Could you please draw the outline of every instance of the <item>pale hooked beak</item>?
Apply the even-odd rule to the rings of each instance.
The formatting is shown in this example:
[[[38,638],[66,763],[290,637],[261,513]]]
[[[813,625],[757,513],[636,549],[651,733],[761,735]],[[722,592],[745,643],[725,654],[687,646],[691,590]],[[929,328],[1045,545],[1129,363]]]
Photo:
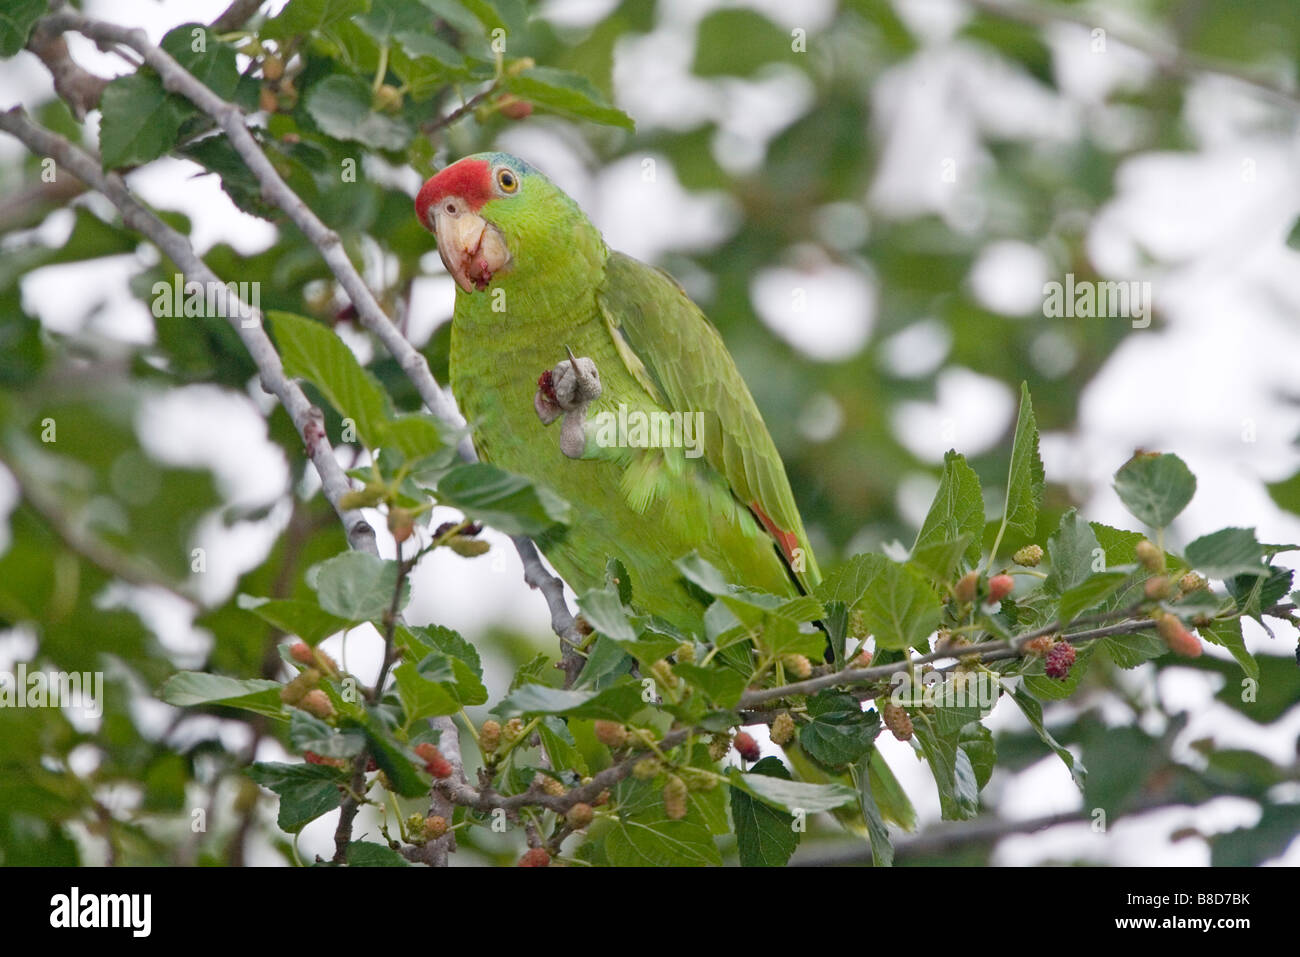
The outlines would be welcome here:
[[[438,252],[446,268],[461,289],[468,293],[486,289],[493,276],[510,265],[510,253],[497,227],[455,201],[445,201],[433,209],[434,230]]]

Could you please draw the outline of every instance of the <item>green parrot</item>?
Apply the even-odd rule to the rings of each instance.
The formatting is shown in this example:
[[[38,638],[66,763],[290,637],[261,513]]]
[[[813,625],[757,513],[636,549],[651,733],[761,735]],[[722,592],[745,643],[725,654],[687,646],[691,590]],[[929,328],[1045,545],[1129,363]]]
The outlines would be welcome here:
[[[785,597],[810,592],[821,578],[780,457],[757,407],[719,334],[676,282],[664,272],[610,249],[580,208],[539,171],[514,156],[499,152],[471,155],[445,168],[422,186],[415,203],[418,220],[435,235],[440,256],[458,286],[451,335],[451,386],[482,460],[549,486],[573,506],[570,527],[537,543],[564,580],[578,592],[603,585],[608,557],[620,559],[631,580],[634,607],[686,631],[702,634],[704,603],[673,563],[694,550],[729,580]]]
[[[758,408],[717,331],[669,274],[610,249],[577,204],[534,167],[498,151],[465,157],[427,180],[414,203],[419,221],[435,234],[440,258],[458,285],[451,335],[451,385],[481,459],[549,486],[573,506],[571,524],[561,533],[539,539],[538,545],[565,581],[579,593],[603,585],[608,558],[618,558],[629,574],[634,606],[685,631],[703,635],[704,596],[690,588],[674,562],[694,551],[717,568],[728,581],[788,597],[812,592],[821,578],[785,470]],[[794,745],[784,749],[801,777],[812,782],[849,781],[847,773],[828,773]],[[878,751],[870,759],[877,792],[883,797],[903,794]],[[881,802],[886,817],[910,829],[912,810],[905,797]],[[855,807],[832,812],[847,828],[865,835],[862,813]],[[654,415],[681,428],[637,432]],[[552,423],[564,415],[558,436]]]

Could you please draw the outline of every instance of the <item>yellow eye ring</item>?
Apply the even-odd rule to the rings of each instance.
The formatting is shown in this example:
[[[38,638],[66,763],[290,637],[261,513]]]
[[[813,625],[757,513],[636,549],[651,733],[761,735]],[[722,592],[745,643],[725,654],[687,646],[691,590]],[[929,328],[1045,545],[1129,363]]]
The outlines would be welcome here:
[[[517,191],[519,185],[517,176],[509,168],[499,168],[496,174],[497,183],[500,189],[506,193],[513,193]]]

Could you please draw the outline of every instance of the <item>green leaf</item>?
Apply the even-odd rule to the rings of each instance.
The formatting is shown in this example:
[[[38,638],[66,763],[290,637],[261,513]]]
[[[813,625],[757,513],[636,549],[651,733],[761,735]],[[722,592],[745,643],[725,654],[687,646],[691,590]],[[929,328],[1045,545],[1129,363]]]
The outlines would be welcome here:
[[[1174,454],[1138,453],[1116,473],[1114,487],[1121,500],[1130,513],[1149,526],[1163,528],[1169,526],[1191,500],[1196,490],[1196,479],[1182,460]]]
[[[731,785],[768,804],[779,809],[796,813],[801,810],[808,814],[835,809],[857,801],[856,789],[837,783],[817,784],[787,780],[761,774],[757,775],[741,772],[737,767],[728,768],[727,777]]]
[[[348,845],[346,853],[346,861],[349,866],[358,867],[405,867],[410,866],[409,862],[400,854],[388,846],[366,841],[354,841]]]
[[[418,797],[428,793],[427,779],[420,774],[410,755],[394,741],[391,731],[376,711],[368,710],[359,727],[365,735],[369,752],[381,771],[385,773],[393,790],[398,794],[408,797]]]
[[[953,541],[936,542],[931,544],[914,548],[907,563],[924,574],[934,583],[942,583],[950,581],[961,560],[970,553],[973,538],[964,535]]]
[[[216,39],[203,24],[192,22],[177,27],[168,32],[159,45],[185,69],[222,99],[230,100],[234,98],[239,81],[239,74],[236,52],[233,47]],[[196,50],[196,30],[201,31],[203,50]]]
[[[855,763],[851,768],[852,776],[858,789],[859,806],[867,826],[868,836],[872,851],[874,865],[880,867],[892,866],[894,859],[894,847],[882,812],[875,798],[869,765],[871,756],[869,752],[865,760]]]
[[[1267,484],[1266,488],[1276,504],[1281,508],[1291,513],[1300,515],[1300,472],[1283,481]],[[1300,220],[1297,220],[1297,228],[1300,229]]]
[[[1241,613],[1258,619],[1265,612],[1281,600],[1290,589],[1295,570],[1280,566],[1268,565],[1268,575],[1245,574],[1225,579],[1226,586]]]
[[[869,714],[863,711],[857,698],[827,689],[808,699],[808,715],[813,719],[799,728],[799,745],[816,761],[829,768],[836,768],[859,761],[868,754],[880,729],[879,717],[874,711]]]
[[[353,419],[358,437],[371,450],[389,447],[397,448],[407,460],[415,460],[438,450],[444,445],[440,430],[432,419],[417,413],[394,415],[387,395],[372,374],[362,367],[349,347],[330,328],[319,322],[283,311],[268,311],[268,316],[288,375],[306,379],[315,385],[341,415]]]
[[[354,728],[342,733],[326,722],[296,707],[290,713],[290,742],[297,754],[309,751],[327,758],[353,758],[360,754],[365,744],[364,736]]]
[[[455,714],[459,712],[461,705],[456,696],[442,684],[425,678],[413,662],[405,662],[393,669],[394,681],[409,723],[422,718]]]
[[[246,771],[255,782],[270,789],[281,797],[277,819],[278,827],[289,833],[296,833],[313,820],[339,807],[342,797],[340,789],[347,784],[347,775],[343,770],[320,765],[271,763],[258,762]]]
[[[1265,803],[1258,821],[1253,825],[1218,834],[1211,838],[1211,867],[1236,867],[1255,866],[1284,853],[1300,830],[1300,804],[1277,804]]]
[[[1129,564],[1136,562],[1136,546],[1146,537],[1140,533],[1116,528],[1096,522],[1089,522],[1090,526],[1097,538],[1099,545],[1104,549],[1106,568]]]
[[[721,572],[695,551],[673,563],[686,579],[708,593],[724,600],[725,605],[739,616],[746,614],[748,609],[767,611],[775,610],[785,604],[787,599],[755,589],[747,588],[728,582]]]
[[[327,612],[313,602],[293,599],[271,599],[241,594],[237,596],[237,607],[250,612],[280,631],[296,636],[309,645],[314,646],[326,638],[341,631],[349,626],[350,622]]]
[[[842,602],[850,612],[854,610],[865,596],[867,591],[889,562],[885,556],[874,553],[862,553],[850,557],[847,561],[831,570],[816,589],[818,596],[825,605],[835,601]]]
[[[674,666],[674,672],[692,686],[700,690],[715,704],[723,708],[732,708],[738,703],[748,684],[747,676],[729,668],[717,666],[706,667],[690,663],[679,663]]]
[[[861,601],[860,607],[865,621],[876,642],[876,647],[901,650],[911,647],[919,647],[940,623],[942,607],[939,599],[926,579],[913,569],[887,559]]]
[[[1001,524],[994,545],[994,551],[1008,528],[1027,536],[1034,533],[1045,484],[1044,472],[1039,452],[1038,432],[1027,383],[1022,383],[1020,410],[1013,439],[1005,500]],[[994,553],[990,560],[997,559]]]
[[[412,626],[400,625],[395,638],[399,646],[408,647],[418,654],[423,654],[431,650],[439,650],[459,659],[469,666],[475,676],[480,679],[484,676],[479,654],[476,647],[454,630],[440,625]]]
[[[136,72],[113,80],[104,90],[101,99],[100,145],[103,169],[109,170],[124,166],[138,166],[155,159],[168,152],[176,143],[186,111],[177,99],[167,94],[158,78],[151,73]]]
[[[799,833],[794,830],[794,817],[754,798],[739,788],[728,787],[740,865],[746,867],[774,867],[785,866],[799,843]],[[754,764],[749,773],[789,780],[791,775],[779,759],[769,756]]]
[[[381,620],[392,606],[399,576],[399,565],[396,561],[384,560],[366,553],[348,551],[313,566],[307,573],[307,582],[317,593],[321,608],[327,612],[354,624]],[[410,580],[403,582],[402,594],[395,608],[400,612],[410,597]]]
[[[1059,595],[1083,583],[1098,570],[1099,558],[1106,558],[1093,529],[1079,514],[1077,509],[1071,508],[1063,514],[1056,530],[1049,539],[1047,545],[1050,567],[1044,586],[1049,593]]]
[[[960,554],[971,566],[979,561],[980,543],[985,522],[983,498],[978,477],[962,455],[950,450],[945,454],[944,467],[938,491],[913,545],[913,560],[919,560],[918,553],[924,551],[928,554],[937,545],[951,546],[964,540],[968,543]],[[923,562],[944,579],[952,573],[952,567],[944,571],[928,562]]]
[[[405,149],[414,135],[414,128],[401,117],[374,110],[371,105],[371,89],[360,79],[335,73],[310,88],[305,98],[306,111],[324,133],[337,139],[361,143],[372,148],[395,151]]]
[[[717,866],[721,864],[721,858],[708,827],[692,817],[681,820],[669,820],[660,803],[633,815],[621,815],[606,834],[604,847],[610,863],[617,867]]]
[[[913,831],[916,827],[916,812],[906,792],[890,768],[884,756],[877,748],[873,748],[867,759],[867,765],[872,793],[884,819],[895,824],[906,831]]]
[[[1240,617],[1213,622],[1209,625],[1198,627],[1198,633],[1208,641],[1228,649],[1247,676],[1257,680],[1260,678],[1260,668],[1258,662],[1245,646]]]
[[[750,10],[724,9],[710,12],[699,24],[696,40],[696,52],[691,71],[700,76],[748,76],[771,63],[796,63],[807,54],[794,52],[792,36],[765,16]]]
[[[1003,684],[1028,720],[1035,733],[1058,755],[1068,768],[1074,781],[1081,791],[1084,789],[1087,772],[1082,762],[1056,740],[1046,728],[1043,721],[1042,705],[1023,688],[1019,682],[1004,680]]]
[[[942,818],[946,820],[966,820],[979,813],[978,785],[974,768],[966,751],[960,748],[956,734],[942,734],[929,722],[924,714],[918,714],[914,723],[914,739],[930,765],[938,789]]]
[[[1079,584],[1066,590],[1061,596],[1056,618],[1067,625],[1082,613],[1096,606],[1115,592],[1130,577],[1124,572],[1103,572],[1086,579]]]
[[[505,717],[548,714],[624,721],[643,706],[640,682],[631,681],[615,685],[600,691],[557,689],[534,683],[525,684],[511,692],[493,711]]]
[[[169,678],[163,686],[160,696],[164,702],[181,707],[192,707],[200,705],[220,705],[239,708],[274,717],[283,717],[285,710],[279,695],[282,686],[279,682],[262,679],[240,679],[202,672],[182,671]]]
[[[534,106],[563,115],[634,131],[635,123],[626,113],[609,105],[598,91],[581,75],[547,67],[535,67],[516,76],[507,78],[502,85],[507,91],[531,102]]]
[[[1286,245],[1293,250],[1300,250],[1300,219],[1297,219],[1293,225],[1286,239]]]
[[[481,521],[507,534],[537,536],[559,524],[567,524],[570,519],[570,506],[547,487],[485,463],[474,463],[454,467],[438,482],[436,491],[439,503],[457,508],[470,518]]]
[[[619,595],[613,588],[606,586],[588,591],[579,598],[578,604],[584,618],[600,633],[617,642],[636,642],[637,633],[630,620]]]
[[[462,659],[439,650],[432,650],[417,664],[417,670],[426,680],[436,682],[448,690],[462,706],[477,706],[487,702],[488,694],[478,674]]]
[[[263,25],[260,34],[263,38],[280,39],[295,36],[312,36],[319,33],[325,28],[339,21],[365,11],[368,5],[367,0],[291,0],[280,13]]]
[[[970,760],[976,776],[977,787],[982,791],[989,781],[996,766],[996,748],[992,733],[989,728],[975,720],[961,729],[958,746],[965,751]]]
[[[0,57],[8,58],[17,54],[25,45],[35,22],[45,13],[48,7],[48,0],[7,0],[5,9],[0,10]]]
[[[556,717],[545,717],[537,729],[544,749],[553,769],[557,771],[571,770],[582,776],[590,774],[588,765],[577,745],[573,735],[563,719]]]
[[[1263,564],[1263,548],[1256,540],[1254,529],[1227,528],[1201,537],[1188,544],[1185,550],[1185,557],[1190,566],[1210,578],[1225,579],[1241,574],[1264,575],[1269,571]]]

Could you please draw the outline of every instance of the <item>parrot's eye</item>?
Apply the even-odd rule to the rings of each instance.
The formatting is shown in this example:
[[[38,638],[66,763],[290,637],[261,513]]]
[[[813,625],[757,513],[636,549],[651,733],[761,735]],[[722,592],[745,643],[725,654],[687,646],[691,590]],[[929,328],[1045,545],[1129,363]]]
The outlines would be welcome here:
[[[497,171],[496,177],[497,182],[501,190],[506,193],[513,193],[517,191],[518,187],[518,180],[515,174],[509,168],[502,168]]]

